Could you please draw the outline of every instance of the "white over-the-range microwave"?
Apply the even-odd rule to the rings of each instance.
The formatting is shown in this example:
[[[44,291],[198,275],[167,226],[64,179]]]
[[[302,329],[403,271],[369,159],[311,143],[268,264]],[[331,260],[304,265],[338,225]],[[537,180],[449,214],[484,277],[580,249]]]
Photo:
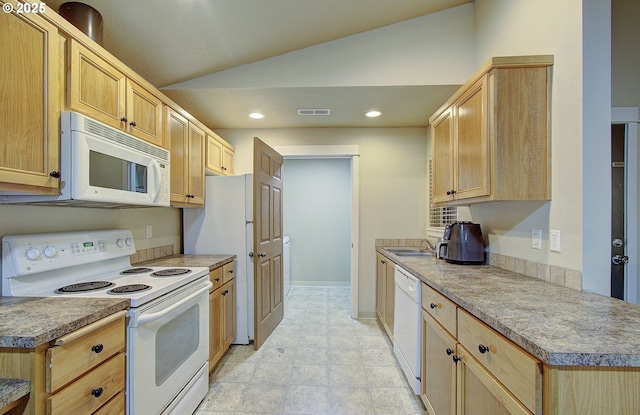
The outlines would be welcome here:
[[[39,195],[4,192],[0,196],[0,203],[31,203],[96,207],[155,206],[169,206],[170,156],[169,151],[99,122],[76,112],[62,111],[61,116],[60,169],[60,195]]]

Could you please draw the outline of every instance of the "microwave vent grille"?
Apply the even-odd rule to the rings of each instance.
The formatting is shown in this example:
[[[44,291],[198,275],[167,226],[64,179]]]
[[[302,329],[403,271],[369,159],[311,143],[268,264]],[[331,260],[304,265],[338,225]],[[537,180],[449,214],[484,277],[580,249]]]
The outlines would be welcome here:
[[[84,125],[84,130],[107,140],[152,156],[158,160],[167,163],[169,162],[169,151],[145,142],[130,135],[116,130],[107,126],[105,126],[88,118],[85,118]]]

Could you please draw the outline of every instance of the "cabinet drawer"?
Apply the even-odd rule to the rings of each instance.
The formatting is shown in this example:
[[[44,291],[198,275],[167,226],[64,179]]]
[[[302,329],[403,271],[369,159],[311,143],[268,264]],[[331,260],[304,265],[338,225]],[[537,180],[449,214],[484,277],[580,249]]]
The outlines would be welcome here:
[[[539,413],[541,406],[542,379],[540,362],[498,333],[462,309],[458,309],[458,341],[500,382],[514,395],[533,413]]]
[[[48,349],[46,355],[46,392],[54,392],[92,368],[107,360],[115,354],[125,350],[125,329],[124,320],[126,312],[119,313],[89,325],[67,336],[62,337],[55,341],[57,345]]]
[[[210,292],[211,292],[217,289],[222,286],[223,282],[223,267],[219,267],[209,272],[210,280],[211,281],[213,285],[210,290]]]
[[[456,311],[457,305],[435,290],[426,284],[422,282],[422,307],[451,334],[455,337],[457,333],[457,322]]]
[[[47,415],[91,414],[111,399],[111,398],[124,389],[125,381],[125,360],[124,353],[119,353],[111,359],[88,373],[59,392],[53,395],[47,399]]]
[[[235,261],[226,264],[222,267],[223,277],[223,283],[225,283],[234,278],[235,278]]]
[[[108,402],[94,413],[93,415],[125,415],[125,395],[124,391],[121,391]]]

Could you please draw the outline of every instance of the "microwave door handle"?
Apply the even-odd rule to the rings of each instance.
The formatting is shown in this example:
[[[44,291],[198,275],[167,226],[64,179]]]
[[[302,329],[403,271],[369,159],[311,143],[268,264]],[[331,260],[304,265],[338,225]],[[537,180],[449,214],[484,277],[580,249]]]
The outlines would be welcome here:
[[[160,319],[169,314],[178,308],[188,303],[197,297],[204,293],[208,293],[209,289],[214,285],[209,281],[207,281],[206,286],[182,300],[175,304],[159,312],[146,314],[137,319],[134,323],[136,327],[141,325],[147,323]]]
[[[160,172],[159,170],[160,168],[156,160],[152,160],[152,163],[154,174],[156,184],[155,188],[155,192],[152,198],[153,203],[157,202],[157,200],[160,194],[161,187]]]

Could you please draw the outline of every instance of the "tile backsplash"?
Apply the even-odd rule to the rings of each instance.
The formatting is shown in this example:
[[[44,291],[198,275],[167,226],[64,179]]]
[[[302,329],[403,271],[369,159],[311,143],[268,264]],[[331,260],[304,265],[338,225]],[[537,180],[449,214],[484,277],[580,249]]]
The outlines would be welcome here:
[[[146,249],[137,250],[136,253],[130,256],[130,260],[131,264],[136,264],[142,262],[151,260],[175,254],[174,253],[174,245],[165,245]]]
[[[581,271],[550,265],[524,259],[493,253],[488,253],[488,264],[496,267],[561,285],[570,288],[578,290],[582,290],[582,275]],[[428,246],[426,239],[375,239],[375,247],[391,246],[402,247],[416,247],[427,248]],[[435,240],[430,241],[435,245]]]

